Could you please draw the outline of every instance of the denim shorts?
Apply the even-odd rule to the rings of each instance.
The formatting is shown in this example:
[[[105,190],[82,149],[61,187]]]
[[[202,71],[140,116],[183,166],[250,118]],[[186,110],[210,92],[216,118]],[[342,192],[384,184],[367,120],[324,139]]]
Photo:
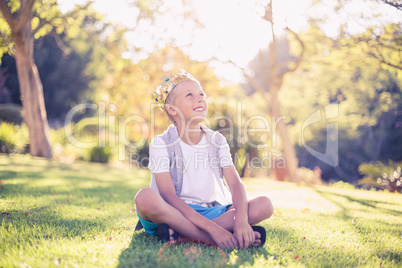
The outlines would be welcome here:
[[[201,215],[205,217],[210,220],[212,220],[220,216],[226,212],[228,207],[229,207],[233,204],[231,204],[224,206],[218,206],[210,208],[206,208],[202,206],[189,204],[189,206],[199,213]],[[157,235],[157,231],[158,225],[150,221],[145,220],[141,218],[137,211],[137,213],[138,217],[143,227],[148,235],[152,235],[155,236]]]

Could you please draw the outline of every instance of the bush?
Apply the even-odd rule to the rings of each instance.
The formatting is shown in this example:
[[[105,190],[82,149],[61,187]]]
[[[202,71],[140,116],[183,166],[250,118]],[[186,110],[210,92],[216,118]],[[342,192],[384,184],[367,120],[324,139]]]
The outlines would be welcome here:
[[[324,183],[322,183],[321,174],[321,169],[317,167],[313,170],[309,169],[305,167],[301,167],[297,169],[297,179],[299,184],[310,185],[320,185]]]
[[[61,128],[57,129],[50,129],[51,144],[52,148],[53,158],[59,161],[64,162],[72,162],[77,159],[78,152],[76,149],[68,140],[65,133],[65,128]]]
[[[95,147],[90,150],[90,160],[91,162],[104,163],[108,163],[111,156],[112,155],[111,150],[110,148],[104,147]]]
[[[65,129],[62,127],[63,128],[55,129],[50,129],[49,133],[50,133],[51,140],[52,146],[54,146],[58,144],[63,145],[65,145],[67,142],[68,141],[65,133]]]
[[[99,124],[99,118],[97,117],[87,117],[89,118],[84,118],[78,122],[73,126],[73,131],[75,135],[81,136],[90,135],[92,136],[99,135],[99,128],[103,126],[103,127],[107,128],[109,126],[105,125]]]
[[[25,124],[20,126],[17,126],[3,121],[0,125],[0,152],[8,154],[11,153],[26,153],[28,148],[29,143],[29,139],[28,130]]]
[[[22,111],[21,106],[13,104],[0,104],[0,122],[7,122],[16,125],[21,125],[24,120],[22,113]]]
[[[332,187],[344,189],[348,189],[352,190],[355,189],[355,186],[352,184],[342,181],[338,181],[334,183],[333,182]]]
[[[90,118],[85,118],[76,123],[72,123],[56,130],[50,130],[50,133],[52,142],[53,156],[60,161],[71,162],[77,160],[107,163],[110,158],[108,150],[102,152],[102,148],[82,148],[70,140],[66,135],[66,128],[71,128],[73,138],[82,143],[90,143],[99,140],[99,126],[97,117],[88,117]]]
[[[12,153],[14,150],[16,146],[16,142],[15,135],[16,132],[14,128],[14,125],[7,123],[3,122],[0,126],[0,152],[3,153]]]
[[[397,192],[401,193],[402,187],[402,176],[401,172],[402,166],[402,162],[397,163],[389,160],[388,165],[381,162],[378,162],[374,164],[368,163],[364,163],[359,165],[358,169],[360,173],[367,176],[357,182],[361,185],[375,187],[377,188],[386,189],[392,192]]]
[[[50,133],[52,144],[53,157],[59,161],[66,162],[72,162],[76,160],[99,162],[104,163],[104,161],[109,161],[106,158],[107,152],[103,153],[98,150],[94,148],[82,148],[76,145],[70,141],[66,135],[64,127],[56,130],[52,129],[51,128]],[[74,138],[76,138],[79,142],[86,143],[92,142],[98,140],[97,136],[93,135],[88,135],[84,134],[82,135],[74,134]]]

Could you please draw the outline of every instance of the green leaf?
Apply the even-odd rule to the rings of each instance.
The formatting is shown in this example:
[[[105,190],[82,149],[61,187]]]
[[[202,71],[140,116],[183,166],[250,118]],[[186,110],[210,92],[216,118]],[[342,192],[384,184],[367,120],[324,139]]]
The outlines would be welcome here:
[[[56,18],[52,20],[52,24],[55,26],[59,26],[63,24],[63,19],[61,18]]]
[[[37,17],[33,17],[31,23],[31,29],[33,30],[37,28],[40,22],[39,18]]]
[[[62,34],[64,31],[64,26],[62,25],[56,28],[56,33],[58,34]]]

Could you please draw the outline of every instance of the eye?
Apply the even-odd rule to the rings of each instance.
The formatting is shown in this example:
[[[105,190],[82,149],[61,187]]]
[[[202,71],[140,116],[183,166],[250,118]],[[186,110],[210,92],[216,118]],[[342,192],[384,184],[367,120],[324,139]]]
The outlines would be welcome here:
[[[187,97],[188,96],[192,96],[192,93],[189,93],[185,96]]]

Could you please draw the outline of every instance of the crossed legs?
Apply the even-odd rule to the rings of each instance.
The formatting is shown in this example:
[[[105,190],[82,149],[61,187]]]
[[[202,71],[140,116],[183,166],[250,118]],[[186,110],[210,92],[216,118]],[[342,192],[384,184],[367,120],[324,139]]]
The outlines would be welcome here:
[[[255,198],[248,201],[248,220],[250,225],[254,225],[262,221],[271,217],[273,213],[273,206],[269,198],[265,196],[260,196]],[[234,224],[235,210],[233,206],[230,206],[226,212],[217,218],[212,220],[222,227],[229,231],[233,231]]]
[[[200,229],[187,219],[182,213],[172,206],[165,202],[157,192],[151,188],[144,188],[139,191],[135,197],[135,202],[138,214],[144,219],[158,224],[165,223],[172,229],[176,231],[181,235],[185,237],[200,239],[214,242],[211,237],[207,233]],[[248,202],[248,216],[249,224],[253,225],[261,221],[270,218],[273,212],[273,207],[271,201],[266,196],[260,196],[253,199]],[[233,231],[234,219],[234,208],[229,207],[228,211],[212,221],[229,231]]]

